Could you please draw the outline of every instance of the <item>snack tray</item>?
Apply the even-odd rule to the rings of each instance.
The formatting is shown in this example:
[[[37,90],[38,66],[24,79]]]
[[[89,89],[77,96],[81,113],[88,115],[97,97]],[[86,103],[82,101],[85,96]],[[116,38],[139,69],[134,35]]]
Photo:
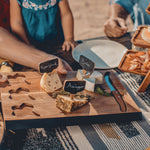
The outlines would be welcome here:
[[[119,69],[124,72],[135,73],[133,74],[144,75],[145,77],[146,73],[144,72],[143,72],[139,69],[134,70],[130,70],[128,69],[130,64],[131,59],[130,59],[126,56],[129,54],[135,54],[139,52],[139,51],[128,50],[124,55],[118,67],[118,69]]]
[[[142,36],[141,36],[143,29],[147,28],[147,26],[143,26],[143,24],[141,27],[140,25],[134,34],[131,40],[132,44],[133,44],[138,47],[146,48],[150,48],[150,43],[148,43],[142,39]]]

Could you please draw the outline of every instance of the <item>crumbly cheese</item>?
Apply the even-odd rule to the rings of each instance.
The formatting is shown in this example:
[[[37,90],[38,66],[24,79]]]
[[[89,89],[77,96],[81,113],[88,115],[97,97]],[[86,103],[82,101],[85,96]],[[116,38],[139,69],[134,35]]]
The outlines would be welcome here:
[[[96,79],[94,78],[87,78],[83,80],[87,81],[86,82],[85,89],[88,91],[94,92],[95,84]]]
[[[42,77],[40,82],[40,86],[48,93],[51,93],[55,91],[56,90],[60,89],[62,87],[62,83],[57,73],[55,72],[53,73],[44,73]]]
[[[89,71],[88,73],[87,71],[86,74],[83,74],[83,70],[82,69],[78,69],[76,77],[78,80],[82,80],[89,77],[90,75]]]
[[[103,75],[98,71],[94,71],[90,76],[89,78],[95,78],[96,79],[95,84],[103,84]]]
[[[78,99],[74,97],[73,101],[69,96],[62,95],[58,95],[56,101],[56,106],[64,112],[69,113],[79,108],[88,103],[88,100],[82,99]]]

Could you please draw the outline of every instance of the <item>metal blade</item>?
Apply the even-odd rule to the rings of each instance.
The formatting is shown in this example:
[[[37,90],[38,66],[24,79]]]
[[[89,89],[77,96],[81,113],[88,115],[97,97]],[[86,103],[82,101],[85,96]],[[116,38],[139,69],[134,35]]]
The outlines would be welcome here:
[[[105,75],[105,77],[104,77],[107,84],[111,91],[111,92],[114,91],[115,91],[115,89],[111,83],[109,77],[110,72],[106,72]]]

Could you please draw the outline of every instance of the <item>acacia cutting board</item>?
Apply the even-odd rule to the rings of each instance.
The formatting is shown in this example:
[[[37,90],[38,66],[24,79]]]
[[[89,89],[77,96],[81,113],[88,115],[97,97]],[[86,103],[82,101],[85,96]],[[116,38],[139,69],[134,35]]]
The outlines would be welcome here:
[[[118,104],[115,100],[113,96],[108,97],[91,92],[85,90],[84,93],[90,95],[91,99],[89,103],[81,108],[68,114],[64,113],[59,109],[56,106],[55,100],[51,96],[41,89],[40,84],[41,75],[37,72],[13,72],[11,73],[5,73],[8,77],[8,83],[0,86],[2,105],[2,110],[4,119],[6,124],[6,128],[15,129],[36,127],[53,126],[68,125],[72,125],[82,123],[89,123],[94,122],[94,123],[114,121],[117,120],[121,120],[123,121],[127,119],[130,120],[134,120],[141,119],[141,112],[137,105],[136,105],[134,101],[124,88],[123,98],[126,104],[127,108],[127,112],[121,112]],[[75,79],[76,75],[76,72],[68,72],[67,76],[60,76],[62,82],[67,79]],[[103,87],[109,92],[109,89],[104,81]],[[105,71],[101,73],[105,74]],[[114,81],[117,79],[115,77]]]

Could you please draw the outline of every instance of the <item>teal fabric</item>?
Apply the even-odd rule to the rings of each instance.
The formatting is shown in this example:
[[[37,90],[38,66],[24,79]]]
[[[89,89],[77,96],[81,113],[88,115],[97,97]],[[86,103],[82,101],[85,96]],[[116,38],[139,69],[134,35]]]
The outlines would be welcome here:
[[[146,12],[145,10],[150,2],[150,0],[110,0],[110,3],[116,3],[120,5],[126,9],[131,16],[132,19],[134,23],[134,29],[135,29],[140,25],[145,25],[143,24],[147,25],[150,24],[150,17]]]
[[[63,35],[60,18],[58,3],[62,0],[17,0],[22,9],[22,14],[23,18],[26,28],[27,35],[30,41],[34,42],[38,42],[51,41],[51,43],[55,42],[59,40],[63,40]]]

